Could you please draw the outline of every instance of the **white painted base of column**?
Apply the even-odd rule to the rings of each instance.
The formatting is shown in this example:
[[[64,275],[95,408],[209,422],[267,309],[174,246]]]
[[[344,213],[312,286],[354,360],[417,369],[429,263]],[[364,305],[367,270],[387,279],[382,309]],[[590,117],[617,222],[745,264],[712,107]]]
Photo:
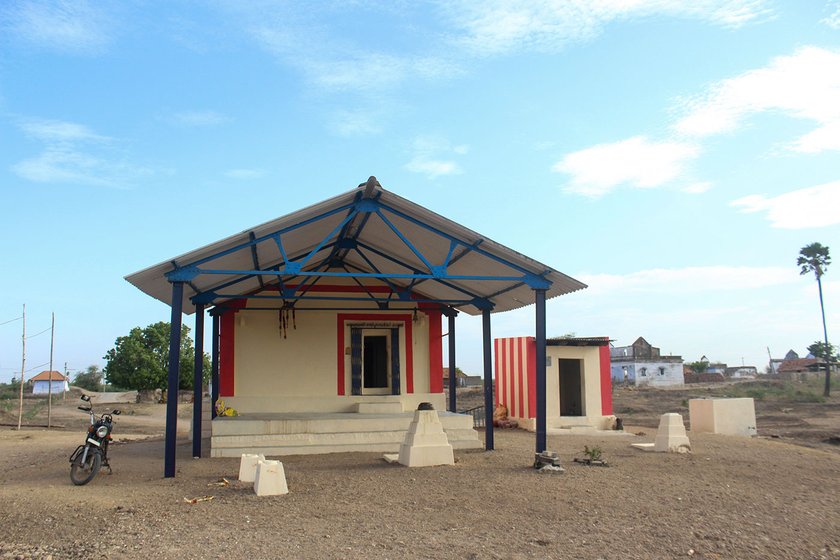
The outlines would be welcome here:
[[[242,454],[241,458],[239,474],[239,481],[244,482],[254,482],[256,474],[257,466],[259,461],[264,461],[265,459],[264,455],[260,454]]]
[[[263,460],[258,462],[256,472],[254,484],[254,491],[259,496],[285,495],[289,492],[282,462],[274,460]]]

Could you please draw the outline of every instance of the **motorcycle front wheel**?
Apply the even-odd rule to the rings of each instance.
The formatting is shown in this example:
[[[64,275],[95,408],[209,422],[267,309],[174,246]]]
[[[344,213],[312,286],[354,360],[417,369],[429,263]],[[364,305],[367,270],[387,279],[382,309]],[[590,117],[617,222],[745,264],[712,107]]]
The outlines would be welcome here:
[[[101,466],[101,457],[99,451],[89,450],[86,460],[82,464],[83,453],[79,453],[71,465],[70,478],[74,485],[84,485],[91,481],[96,475]]]

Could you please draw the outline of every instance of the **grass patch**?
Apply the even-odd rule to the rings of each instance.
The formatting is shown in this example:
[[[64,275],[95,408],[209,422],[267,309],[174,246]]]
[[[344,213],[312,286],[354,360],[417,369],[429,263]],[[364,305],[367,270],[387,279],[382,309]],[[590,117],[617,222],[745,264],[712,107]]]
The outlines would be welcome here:
[[[822,403],[826,402],[822,394],[822,386],[819,379],[809,379],[804,382],[780,381],[758,381],[751,383],[744,383],[726,388],[723,396],[738,398],[752,398],[757,401],[771,401],[805,403]]]

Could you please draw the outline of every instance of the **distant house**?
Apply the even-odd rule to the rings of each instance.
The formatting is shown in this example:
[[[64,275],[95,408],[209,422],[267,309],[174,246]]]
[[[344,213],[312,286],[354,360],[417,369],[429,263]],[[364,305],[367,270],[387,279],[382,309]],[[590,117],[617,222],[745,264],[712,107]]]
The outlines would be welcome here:
[[[666,386],[679,386],[684,384],[683,363],[681,356],[671,355],[661,355],[660,349],[649,344],[643,337],[639,337],[631,346],[610,347],[611,375],[613,382],[637,385]]]
[[[58,371],[43,371],[35,376],[30,380],[32,383],[32,394],[37,394],[46,395],[50,393],[50,383],[52,383],[52,388],[51,392],[54,394],[59,394],[69,390],[69,379]]]
[[[756,366],[739,366],[737,367],[727,367],[725,371],[725,376],[735,379],[751,379],[756,378],[758,374]]]
[[[456,370],[456,387],[466,387],[466,380],[467,376],[464,372]],[[444,366],[443,371],[443,386],[448,389],[449,386],[449,368]]]
[[[711,374],[719,374],[724,377],[728,368],[726,363],[718,362],[711,362],[704,354],[699,361],[706,364],[706,368],[704,373]]]
[[[798,380],[802,380],[812,375],[817,375],[824,371],[825,364],[824,360],[816,358],[797,358],[795,359],[786,359],[778,368],[777,372],[782,379]]]

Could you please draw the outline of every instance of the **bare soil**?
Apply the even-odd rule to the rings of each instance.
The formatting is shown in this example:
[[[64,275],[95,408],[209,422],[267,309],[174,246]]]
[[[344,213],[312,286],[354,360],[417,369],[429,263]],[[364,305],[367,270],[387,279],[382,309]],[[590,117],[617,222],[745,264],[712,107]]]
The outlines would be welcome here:
[[[86,487],[71,485],[67,457],[81,440],[86,419],[73,400],[58,403],[53,415],[65,429],[0,429],[0,558],[466,558],[565,558],[576,559],[693,558],[840,558],[840,454],[833,445],[797,435],[809,429],[837,435],[840,430],[836,396],[828,402],[768,406],[757,403],[759,433],[778,431],[781,438],[748,438],[690,434],[693,454],[650,454],[630,448],[630,442],[652,441],[659,414],[674,411],[686,396],[668,391],[615,389],[615,401],[630,433],[642,432],[646,435],[548,436],[548,448],[559,452],[566,473],[557,475],[538,474],[532,467],[535,435],[519,430],[496,430],[496,451],[456,452],[456,466],[411,469],[385,463],[377,452],[283,457],[290,493],[280,497],[256,497],[250,484],[237,483],[238,459],[191,459],[191,443],[179,441],[177,477],[163,479],[163,405],[115,405],[130,412],[117,418],[114,435],[131,437],[110,449],[113,474],[102,473]],[[572,462],[587,445],[600,447],[609,467],[591,467]],[[188,418],[192,405],[181,405],[180,418]],[[211,500],[190,504],[184,499],[213,496]],[[222,476],[232,482],[228,487],[213,486]],[[762,418],[778,418],[765,427]],[[40,413],[30,420],[41,423]]]

